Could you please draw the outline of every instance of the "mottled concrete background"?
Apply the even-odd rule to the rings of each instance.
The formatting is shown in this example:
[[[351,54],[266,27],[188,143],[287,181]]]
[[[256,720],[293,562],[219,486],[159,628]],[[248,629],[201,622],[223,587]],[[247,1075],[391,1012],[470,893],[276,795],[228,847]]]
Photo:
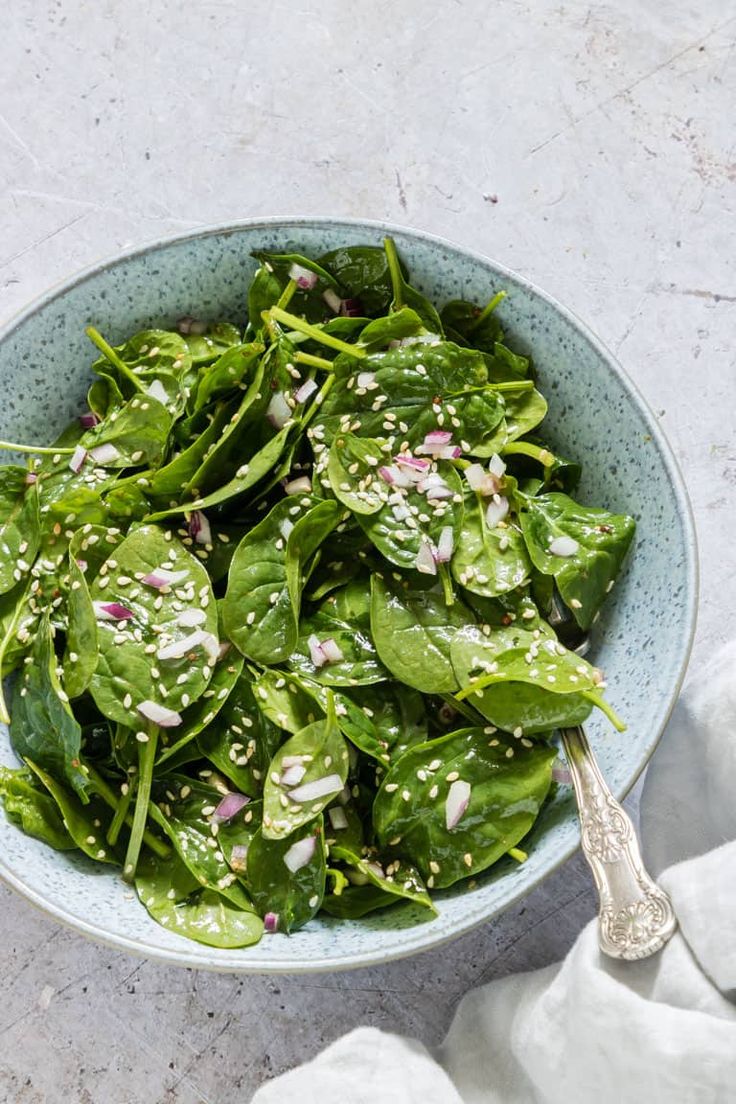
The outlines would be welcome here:
[[[4,9],[0,49],[0,318],[76,269],[133,243],[215,221],[265,214],[324,213],[385,218],[421,227],[485,251],[545,287],[586,318],[617,353],[658,414],[685,471],[699,526],[703,574],[702,605],[695,661],[733,630],[727,614],[736,610],[734,555],[736,480],[734,333],[735,306],[734,134],[736,12],[729,0],[589,4],[580,0],[460,0],[347,3],[342,0],[303,0],[299,3],[221,0],[15,0]],[[436,952],[380,969],[291,980],[251,979],[167,969],[89,944],[2,889],[2,974],[0,982],[0,1100],[21,1104],[244,1104],[260,1081],[302,1060],[350,1026],[367,1023],[439,1041],[460,996],[472,985],[560,957],[594,909],[586,871],[576,859],[498,922]]]

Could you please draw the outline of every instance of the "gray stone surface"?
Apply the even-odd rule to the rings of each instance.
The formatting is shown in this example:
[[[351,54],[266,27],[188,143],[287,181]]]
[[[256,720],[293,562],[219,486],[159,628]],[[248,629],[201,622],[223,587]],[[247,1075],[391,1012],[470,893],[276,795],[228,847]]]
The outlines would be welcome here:
[[[623,0],[615,5],[518,0],[346,4],[337,0],[298,4],[204,0],[195,4],[157,0],[17,0],[5,11],[0,46],[0,192],[4,220],[0,252],[0,318],[4,319],[58,279],[121,247],[205,223],[264,214],[323,213],[387,218],[434,231],[494,256],[545,287],[587,319],[617,353],[659,416],[686,474],[700,533],[703,585],[694,666],[731,630],[726,614],[735,610],[736,372],[733,353],[736,237],[734,129],[736,16],[729,0],[700,4]],[[89,944],[1,889],[0,1100],[21,1104],[188,1104],[245,1102],[260,1081],[302,1060],[351,1026],[364,1022],[438,1042],[462,993],[480,982],[552,961],[563,954],[594,909],[587,874],[577,858],[494,924],[412,961],[350,974],[262,980],[167,969]]]

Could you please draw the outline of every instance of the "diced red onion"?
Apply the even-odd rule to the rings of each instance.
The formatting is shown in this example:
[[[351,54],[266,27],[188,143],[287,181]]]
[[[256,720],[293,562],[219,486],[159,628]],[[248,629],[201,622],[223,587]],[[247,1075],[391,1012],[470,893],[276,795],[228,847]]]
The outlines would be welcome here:
[[[81,571],[86,572],[88,565],[87,561],[77,557],[76,562]]]
[[[196,320],[191,316],[185,316],[180,318],[177,324],[178,332],[184,335],[190,334],[192,325]]]
[[[149,720],[161,727],[165,728],[179,726],[182,722],[182,718],[180,714],[175,711],[150,700],[147,700],[140,703],[137,707],[138,712]]]
[[[463,473],[468,483],[472,490],[484,496],[489,496],[498,492],[499,484],[496,476],[487,471],[478,463],[472,463]]]
[[[212,539],[211,526],[205,514],[202,511],[196,510],[191,513],[188,526],[190,535],[194,538],[197,543],[204,544],[212,544]]]
[[[447,445],[438,450],[436,454],[437,458],[442,459],[458,459],[462,454],[462,449],[458,446]]]
[[[434,575],[438,574],[432,546],[429,541],[424,540],[421,544],[415,560],[415,567],[419,572]]]
[[[316,286],[318,279],[317,274],[305,267],[294,262],[290,267],[288,273],[290,279],[295,281],[298,287],[303,290],[311,290]]]
[[[292,416],[292,412],[290,407],[283,392],[275,392],[272,397],[266,411],[266,416],[269,422],[277,429],[281,429]]]
[[[445,804],[445,817],[447,830],[452,830],[459,822],[467,810],[470,801],[471,787],[468,782],[461,780],[455,780],[450,787]]]
[[[453,491],[438,474],[432,473],[427,478],[420,481],[417,485],[417,490],[421,493],[426,493],[427,497],[431,499],[444,499],[453,497]]]
[[[243,807],[249,803],[251,799],[247,796],[241,793],[231,792],[222,798],[212,815],[212,819],[216,821],[227,821],[233,818]]]
[[[163,384],[160,379],[155,378],[147,389],[147,394],[164,405],[167,405],[169,401],[169,397]]]
[[[38,475],[33,472],[27,472],[25,479],[25,483],[28,485],[32,485],[36,483],[38,479]]]
[[[488,469],[490,473],[500,479],[505,473],[506,469],[506,465],[502,458],[497,454],[493,454],[488,465]]]
[[[294,527],[293,521],[292,523],[290,519],[284,519],[280,526],[280,530],[283,537],[288,540],[288,538]]]
[[[332,774],[317,779],[291,790],[289,794],[289,800],[302,804],[314,801],[330,794],[337,793],[342,789],[343,783],[339,775]]]
[[[566,763],[560,759],[556,759],[552,766],[551,774],[553,781],[562,784],[568,785],[572,783],[572,777],[569,769]]]
[[[175,622],[182,627],[189,627],[193,628],[204,623],[208,617],[203,609],[191,608],[183,611],[177,617]]]
[[[495,496],[489,504],[486,511],[486,522],[489,528],[494,528],[505,518],[509,511],[509,505],[508,501],[504,496]]]
[[[347,298],[342,300],[339,312],[341,316],[348,317],[360,317],[363,311],[362,305],[359,299],[355,298]]]
[[[87,457],[87,451],[82,445],[77,445],[69,462],[69,468],[76,474],[80,471]]]
[[[452,439],[452,432],[443,430],[433,430],[426,434],[423,443],[414,449],[417,454],[422,454],[437,455],[443,448],[451,443]]]
[[[95,463],[103,465],[110,463],[119,458],[120,454],[119,450],[113,444],[107,443],[95,447],[89,450],[89,454]]]
[[[319,668],[330,662],[339,662],[344,658],[343,654],[339,647],[331,637],[321,642],[317,636],[313,634],[308,639],[311,660],[315,667]]]
[[[356,383],[358,388],[365,389],[369,389],[375,381],[376,372],[372,371],[362,371],[357,376]]]
[[[98,424],[100,420],[94,412],[88,411],[80,415],[78,419],[80,426],[85,429],[89,429]]]
[[[96,619],[102,621],[119,621],[132,619],[135,615],[130,609],[116,602],[110,602],[92,601]]]
[[[342,830],[348,827],[348,820],[343,808],[339,806],[329,808],[328,813],[329,819],[333,830],[337,831]]]
[[[144,576],[141,581],[146,585],[160,589],[168,586],[172,586],[188,578],[188,571],[184,570],[173,572],[163,567],[157,567],[150,573]]]
[[[563,557],[569,557],[574,555],[579,549],[579,544],[574,538],[565,535],[554,538],[549,545],[549,552],[555,555]]]
[[[302,780],[306,772],[306,767],[300,763],[288,767],[284,769],[280,777],[280,783],[282,786],[291,787],[298,785]]]
[[[289,756],[284,756],[281,763],[283,769],[287,769],[293,766],[302,764],[303,760],[303,755],[291,755]]]
[[[454,550],[454,534],[452,526],[445,526],[441,531],[437,546],[437,551],[435,557],[436,562],[441,563],[450,561]]]
[[[426,473],[430,467],[431,461],[427,459],[419,458],[409,455],[400,454],[394,457],[395,463],[401,466],[419,473]]]
[[[381,865],[376,862],[366,862],[365,865],[366,869],[370,871],[376,877],[380,879],[385,879],[386,875]]]
[[[310,862],[314,854],[317,840],[315,835],[309,835],[293,843],[283,856],[284,863],[291,873],[296,873]]]
[[[377,469],[379,476],[388,484],[392,486],[404,487],[409,487],[413,481],[409,475],[393,465],[383,466]]]
[[[209,659],[216,660],[219,649],[219,642],[213,634],[201,629],[195,631],[186,637],[165,645],[158,649],[157,658],[162,661],[182,658],[200,646],[204,649]]]
[[[294,400],[300,404],[305,402],[314,392],[318,390],[318,383],[313,379],[307,379],[294,393]]]
[[[336,314],[340,314],[342,306],[342,300],[332,288],[327,288],[323,293],[323,298],[328,307]]]
[[[322,650],[321,643],[316,635],[313,634],[309,636],[307,643],[309,647],[311,660],[314,666],[318,668],[324,666],[327,660]]]
[[[291,495],[307,493],[311,493],[312,487],[312,483],[309,476],[300,476],[284,483],[284,490],[287,495]]]
[[[231,646],[230,642],[226,641],[221,641],[219,644],[216,661],[218,662],[221,661],[230,650]]]
[[[391,508],[393,516],[396,520],[400,522],[411,516],[411,512],[407,506],[402,504],[393,504]]]
[[[237,844],[232,847],[230,855],[229,864],[234,871],[241,872],[246,870],[247,853],[248,849],[246,845]]]
[[[328,638],[321,642],[321,648],[323,653],[326,658],[327,662],[339,662],[343,660],[344,656],[341,650],[333,638]]]
[[[271,912],[266,912],[263,918],[264,928],[264,932],[271,934],[278,932],[279,922],[279,917],[277,913]]]

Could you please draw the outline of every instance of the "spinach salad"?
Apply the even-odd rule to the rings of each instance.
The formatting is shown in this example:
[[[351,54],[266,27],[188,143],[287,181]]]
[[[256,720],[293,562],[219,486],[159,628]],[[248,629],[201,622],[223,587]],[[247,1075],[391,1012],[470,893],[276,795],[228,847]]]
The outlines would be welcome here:
[[[0,703],[21,768],[0,768],[5,814],[24,831],[50,845],[119,868],[155,921],[186,937],[219,947],[248,946],[265,932],[297,930],[319,912],[350,919],[408,900],[434,915],[433,893],[482,872],[499,860],[524,862],[523,842],[553,786],[554,730],[584,721],[594,707],[624,728],[603,696],[603,674],[574,652],[574,631],[591,627],[632,543],[634,520],[574,501],[579,465],[552,452],[539,432],[547,409],[530,358],[508,346],[496,311],[502,292],[482,308],[458,299],[439,310],[414,288],[390,238],[383,247],[342,247],[320,258],[263,254],[247,295],[247,326],[182,318],[174,330],[146,330],[114,348],[91,326],[87,332],[98,351],[85,412],[49,447],[1,443],[28,461],[0,468],[0,662],[9,698]],[[564,610],[567,648],[554,630]]]

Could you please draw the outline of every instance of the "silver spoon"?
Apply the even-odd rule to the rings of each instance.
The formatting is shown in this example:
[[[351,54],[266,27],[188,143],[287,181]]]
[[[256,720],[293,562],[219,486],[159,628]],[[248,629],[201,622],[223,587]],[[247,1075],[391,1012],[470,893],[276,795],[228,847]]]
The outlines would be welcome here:
[[[561,737],[575,792],[581,828],[582,851],[592,871],[599,896],[599,944],[602,951],[611,957],[628,960],[642,959],[658,952],[669,940],[678,926],[670,897],[645,871],[633,823],[606,784],[582,726],[561,729]],[[590,649],[589,640],[586,635],[573,650],[582,656]],[[564,613],[557,623],[564,621]]]

